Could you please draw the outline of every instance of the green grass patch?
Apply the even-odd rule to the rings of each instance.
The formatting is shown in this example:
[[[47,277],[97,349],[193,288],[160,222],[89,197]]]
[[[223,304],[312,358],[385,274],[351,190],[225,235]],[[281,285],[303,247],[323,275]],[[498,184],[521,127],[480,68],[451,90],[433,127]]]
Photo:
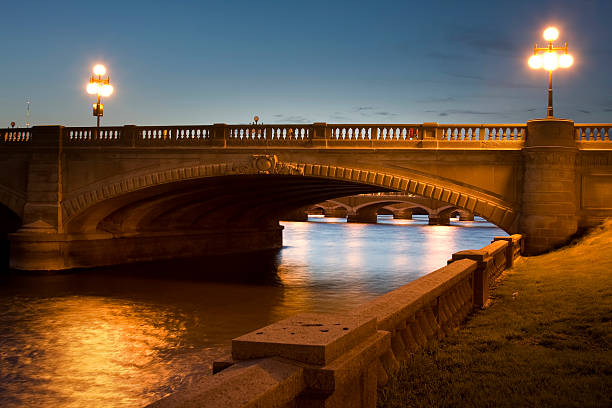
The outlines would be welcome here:
[[[462,327],[441,341],[413,355],[402,366],[400,372],[379,395],[378,407],[612,407],[612,250],[612,220],[570,246],[541,256],[524,258],[502,276],[492,293],[492,301],[489,307],[472,315]]]

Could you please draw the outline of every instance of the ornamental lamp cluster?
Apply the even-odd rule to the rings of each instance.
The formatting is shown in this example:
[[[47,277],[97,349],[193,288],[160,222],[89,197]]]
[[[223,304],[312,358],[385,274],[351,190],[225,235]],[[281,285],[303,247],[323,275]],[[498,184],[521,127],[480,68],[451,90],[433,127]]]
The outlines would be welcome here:
[[[93,74],[90,78],[89,82],[86,87],[87,93],[91,95],[97,95],[97,103],[93,103],[93,116],[97,116],[97,131],[99,134],[100,121],[100,117],[103,116],[103,104],[101,104],[101,97],[108,97],[113,93],[114,89],[110,82],[110,76],[103,78],[107,71],[105,66],[101,64],[98,64],[93,67]]]
[[[544,47],[538,47],[537,44],[534,45],[533,54],[528,61],[529,68],[536,69],[543,68],[549,72],[548,104],[547,113],[547,117],[551,119],[553,116],[552,88],[552,72],[559,68],[568,68],[573,65],[574,59],[568,52],[567,42],[561,47],[554,46],[554,41],[558,40],[559,34],[558,28],[553,27],[549,27],[543,31],[543,39],[549,43]]]

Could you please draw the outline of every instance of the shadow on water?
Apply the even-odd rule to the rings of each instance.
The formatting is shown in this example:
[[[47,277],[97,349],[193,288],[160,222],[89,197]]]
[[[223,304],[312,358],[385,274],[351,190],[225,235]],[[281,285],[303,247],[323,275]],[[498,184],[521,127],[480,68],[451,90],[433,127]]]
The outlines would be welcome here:
[[[136,298],[146,298],[152,300],[160,299],[160,293],[165,293],[167,297],[174,293],[183,298],[189,293],[211,287],[230,285],[267,288],[282,287],[278,272],[280,260],[280,250],[272,250],[236,255],[210,256],[194,258],[168,260],[64,271],[17,271],[5,267],[0,276],[0,292],[36,297],[77,296],[106,296]],[[193,297],[198,297],[198,293],[193,293]]]

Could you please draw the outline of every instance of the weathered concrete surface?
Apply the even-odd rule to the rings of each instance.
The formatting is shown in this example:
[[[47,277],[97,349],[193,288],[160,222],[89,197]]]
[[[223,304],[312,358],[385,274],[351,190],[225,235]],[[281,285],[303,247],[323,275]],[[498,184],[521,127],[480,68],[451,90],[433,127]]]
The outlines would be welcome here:
[[[150,408],[177,408],[216,407],[238,408],[253,407],[267,407],[271,408],[295,406],[294,401],[305,388],[303,368],[282,360],[270,358],[246,362],[237,364],[212,377],[205,377],[204,381],[193,385],[183,392],[178,392],[149,405]]]
[[[376,330],[376,323],[374,319],[365,320],[357,316],[338,314],[300,314],[275,323],[232,340],[232,357],[237,360],[241,360],[277,356],[305,363],[320,365],[326,365],[354,346],[364,338],[373,335]]]

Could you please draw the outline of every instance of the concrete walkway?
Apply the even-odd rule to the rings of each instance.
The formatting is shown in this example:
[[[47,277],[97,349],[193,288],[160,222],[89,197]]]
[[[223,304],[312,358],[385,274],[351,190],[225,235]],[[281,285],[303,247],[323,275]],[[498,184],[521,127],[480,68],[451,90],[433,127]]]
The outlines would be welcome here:
[[[612,220],[571,246],[542,256],[524,258],[502,276],[492,294],[492,301],[488,308],[477,313],[457,331],[439,343],[413,355],[403,367],[400,373],[379,396],[380,407],[611,407],[612,400]]]

